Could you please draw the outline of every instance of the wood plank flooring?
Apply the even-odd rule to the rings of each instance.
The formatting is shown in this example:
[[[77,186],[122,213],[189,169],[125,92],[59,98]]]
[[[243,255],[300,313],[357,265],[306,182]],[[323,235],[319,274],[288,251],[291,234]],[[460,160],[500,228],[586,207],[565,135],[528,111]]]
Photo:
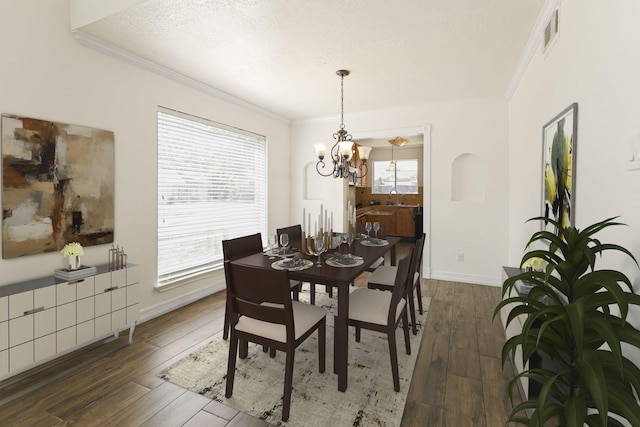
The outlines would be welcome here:
[[[160,371],[207,342],[222,330],[224,293],[211,296],[138,326],[132,345],[127,345],[127,333],[109,343],[94,345],[63,358],[0,383],[0,426],[6,426],[239,426],[267,426],[265,422],[244,414],[158,378]],[[492,322],[491,315],[499,296],[499,288],[430,280],[423,283],[423,295],[431,296],[432,300],[402,420],[402,426],[494,427],[504,425],[511,407],[505,389],[507,382],[512,377],[510,365],[503,370],[500,363],[500,351],[505,338],[499,320]]]

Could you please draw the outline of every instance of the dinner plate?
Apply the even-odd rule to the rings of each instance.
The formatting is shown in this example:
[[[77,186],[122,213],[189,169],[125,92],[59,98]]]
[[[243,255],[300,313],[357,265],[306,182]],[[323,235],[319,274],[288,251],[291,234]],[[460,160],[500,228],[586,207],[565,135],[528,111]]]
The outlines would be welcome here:
[[[298,252],[299,251],[292,249],[294,248],[288,248],[286,253],[284,254],[282,253],[282,249],[280,248],[276,248],[274,249],[270,249],[265,251],[264,254],[268,256],[275,256],[279,257],[284,258],[294,257]]]
[[[362,265],[365,262],[361,259],[354,259],[352,263],[350,260],[347,264],[346,260],[342,258],[335,258],[331,257],[326,260],[326,264],[333,267],[345,268],[346,267],[353,267]]]
[[[282,259],[272,263],[271,267],[277,270],[283,270],[296,271],[303,270],[309,268],[313,265],[313,261],[305,259],[292,260],[290,259]]]
[[[386,240],[378,239],[366,239],[368,240],[363,240],[359,243],[364,246],[385,246],[389,244],[390,243]]]

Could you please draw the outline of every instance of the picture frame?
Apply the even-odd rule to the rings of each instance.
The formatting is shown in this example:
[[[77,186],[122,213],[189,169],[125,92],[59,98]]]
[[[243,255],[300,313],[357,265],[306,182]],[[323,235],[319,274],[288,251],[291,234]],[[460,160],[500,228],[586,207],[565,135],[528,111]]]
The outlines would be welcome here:
[[[114,132],[90,127],[2,113],[0,123],[2,159],[2,208],[3,212],[2,235],[2,258],[6,259],[59,251],[69,242],[78,242],[84,247],[114,242]]]
[[[541,216],[555,220],[563,227],[574,226],[575,210],[575,191],[576,175],[575,171],[576,159],[578,115],[578,103],[573,103],[557,115],[543,126],[542,163],[542,209]],[[552,226],[544,223],[542,227],[551,230]]]

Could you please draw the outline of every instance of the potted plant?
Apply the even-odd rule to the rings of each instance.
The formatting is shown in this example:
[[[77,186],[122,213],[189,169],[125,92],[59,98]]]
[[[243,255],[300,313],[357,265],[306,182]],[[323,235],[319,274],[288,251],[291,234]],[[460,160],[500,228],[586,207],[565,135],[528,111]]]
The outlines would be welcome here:
[[[544,230],[533,234],[527,245],[544,246],[527,252],[522,259],[521,268],[535,260],[545,265],[541,271],[528,268],[504,282],[502,292],[503,299],[496,307],[494,318],[505,305],[515,303],[507,318],[507,325],[517,316],[525,315],[521,333],[507,340],[502,351],[503,366],[508,356],[515,357],[517,347],[521,347],[524,363],[536,352],[543,352],[552,357],[558,369],[529,368],[518,374],[508,385],[509,397],[513,398],[513,389],[521,375],[541,384],[538,399],[525,401],[515,406],[508,421],[533,426],[542,426],[546,423],[563,426],[625,426],[618,419],[624,419],[633,426],[640,426],[640,406],[636,398],[640,390],[640,369],[622,354],[622,342],[640,349],[640,332],[626,321],[629,308],[640,305],[640,296],[634,293],[631,282],[625,274],[616,270],[595,269],[596,259],[606,251],[615,251],[625,253],[638,265],[633,255],[622,246],[600,242],[593,235],[607,227],[622,224],[615,221],[617,217],[607,219],[580,230],[574,227],[563,228],[558,222],[540,216],[531,220],[540,220],[555,227],[556,233]],[[511,293],[517,281],[525,281],[531,286],[528,294]]]

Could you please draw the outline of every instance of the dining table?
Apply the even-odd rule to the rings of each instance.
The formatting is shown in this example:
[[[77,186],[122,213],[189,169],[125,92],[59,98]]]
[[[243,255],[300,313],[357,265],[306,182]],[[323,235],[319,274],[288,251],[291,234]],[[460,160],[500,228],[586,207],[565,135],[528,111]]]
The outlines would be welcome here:
[[[350,286],[373,262],[390,251],[390,260],[392,265],[396,265],[396,245],[402,238],[395,236],[386,236],[384,244],[376,245],[368,244],[368,238],[356,239],[350,249],[352,254],[362,261],[350,266],[343,266],[329,265],[332,255],[342,247],[343,253],[347,245],[342,245],[323,254],[322,265],[317,265],[317,256],[304,254],[300,251],[301,245],[300,241],[290,243],[291,248],[298,251],[296,258],[304,258],[313,261],[313,265],[304,269],[293,269],[289,271],[289,279],[327,285],[337,289],[338,313],[334,317],[334,372],[338,377],[338,390],[344,392],[347,388],[348,366],[348,351],[349,347],[348,332],[349,300]],[[274,257],[261,252],[235,260],[234,263],[264,268],[273,268]]]

